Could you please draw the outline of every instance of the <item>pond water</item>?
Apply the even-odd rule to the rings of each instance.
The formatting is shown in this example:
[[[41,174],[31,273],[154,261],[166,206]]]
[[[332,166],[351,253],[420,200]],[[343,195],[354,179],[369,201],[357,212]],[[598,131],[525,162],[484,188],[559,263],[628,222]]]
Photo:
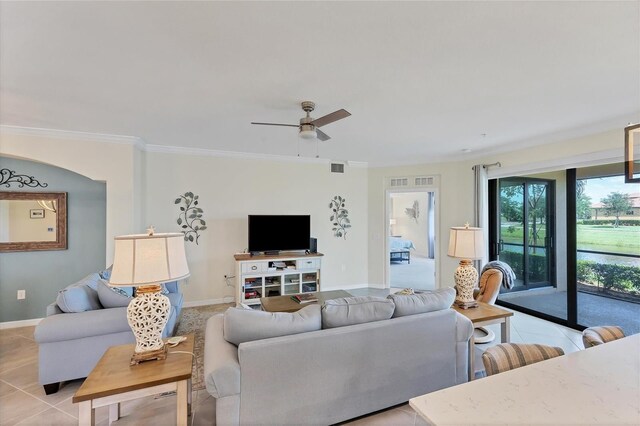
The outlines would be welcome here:
[[[579,251],[578,254],[578,260],[583,260],[594,261],[599,263],[608,264],[614,264],[625,265],[629,266],[640,267],[640,258],[636,257],[619,256],[615,255],[607,254],[584,253]]]

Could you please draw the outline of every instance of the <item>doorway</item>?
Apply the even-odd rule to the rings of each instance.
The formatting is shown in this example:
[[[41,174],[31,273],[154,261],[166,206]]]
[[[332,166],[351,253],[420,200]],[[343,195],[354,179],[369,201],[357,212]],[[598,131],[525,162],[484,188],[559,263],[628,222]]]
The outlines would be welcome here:
[[[436,288],[436,192],[432,190],[399,190],[387,192],[387,224],[386,259],[388,274],[387,286],[393,288],[411,288],[415,290],[431,290]]]

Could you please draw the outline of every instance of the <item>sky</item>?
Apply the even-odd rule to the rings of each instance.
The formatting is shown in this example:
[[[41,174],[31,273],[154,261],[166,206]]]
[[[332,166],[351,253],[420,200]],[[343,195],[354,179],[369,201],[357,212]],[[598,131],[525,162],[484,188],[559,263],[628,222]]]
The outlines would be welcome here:
[[[609,194],[613,192],[628,193],[626,194],[636,193],[640,193],[640,184],[628,184],[624,183],[624,176],[614,176],[612,177],[598,178],[586,179],[585,194],[588,195],[593,203],[599,202]]]

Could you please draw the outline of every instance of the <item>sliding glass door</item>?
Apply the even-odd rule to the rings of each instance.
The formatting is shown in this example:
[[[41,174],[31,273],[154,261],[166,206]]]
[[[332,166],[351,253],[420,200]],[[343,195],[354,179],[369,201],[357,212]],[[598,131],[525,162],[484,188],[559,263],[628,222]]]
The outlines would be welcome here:
[[[511,290],[502,289],[498,299],[499,304],[578,329],[599,325],[620,325],[627,334],[640,333],[640,185],[623,183],[623,164],[611,164],[577,169],[571,169],[523,177],[511,177],[491,180],[489,184],[490,204],[490,259],[503,261],[511,266],[518,278]]]
[[[517,276],[512,290],[502,290],[498,300],[504,303],[536,311],[566,319],[566,293],[558,296],[555,277],[555,249],[554,245],[555,227],[555,180],[529,177],[510,177],[497,180],[496,197],[495,231],[491,233],[491,239],[495,247],[491,257],[509,264]]]
[[[519,291],[539,287],[554,285],[552,272],[553,260],[553,246],[553,181],[527,178],[508,178],[499,180],[500,195],[499,208],[499,233],[498,258],[511,266],[516,274],[517,278],[513,291]]]

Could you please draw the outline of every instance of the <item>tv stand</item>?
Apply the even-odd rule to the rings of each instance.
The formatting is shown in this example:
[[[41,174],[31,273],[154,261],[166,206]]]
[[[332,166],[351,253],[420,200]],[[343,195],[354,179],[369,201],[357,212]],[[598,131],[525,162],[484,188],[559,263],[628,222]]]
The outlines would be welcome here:
[[[236,294],[236,302],[251,305],[259,305],[261,297],[288,295],[320,291],[320,274],[322,253],[305,254],[301,252],[282,252],[273,255],[267,254],[235,254],[237,283]]]

